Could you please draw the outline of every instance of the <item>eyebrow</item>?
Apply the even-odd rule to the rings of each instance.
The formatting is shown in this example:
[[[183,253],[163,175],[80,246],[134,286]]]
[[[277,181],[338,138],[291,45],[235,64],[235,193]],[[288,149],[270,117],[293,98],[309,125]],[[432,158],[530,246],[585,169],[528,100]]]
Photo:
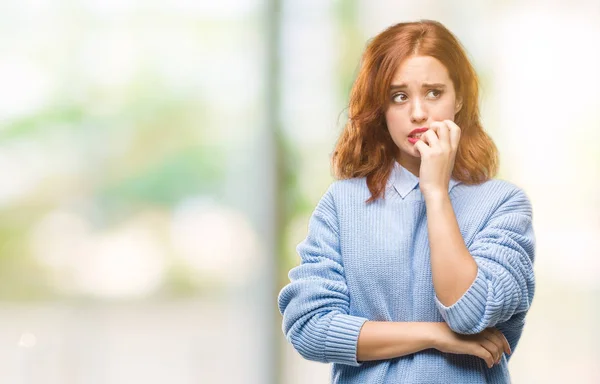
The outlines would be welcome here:
[[[439,83],[424,83],[421,88],[445,88],[446,86],[445,84]],[[394,90],[403,89],[407,88],[407,84],[403,83],[401,84],[393,85],[393,84],[390,86],[390,90]]]

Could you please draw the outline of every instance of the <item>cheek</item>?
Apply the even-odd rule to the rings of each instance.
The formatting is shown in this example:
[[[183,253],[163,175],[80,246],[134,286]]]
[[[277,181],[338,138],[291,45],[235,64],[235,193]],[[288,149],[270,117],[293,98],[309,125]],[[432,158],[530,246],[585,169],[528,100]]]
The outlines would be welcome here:
[[[396,110],[397,111],[393,111],[389,110],[385,115],[386,122],[388,130],[393,142],[399,147],[401,146],[404,139],[406,132],[409,128],[406,125],[406,116]]]
[[[388,129],[391,133],[398,130],[402,128],[403,122],[406,118],[400,111],[396,109],[391,108],[385,113],[386,122]]]
[[[453,102],[449,102],[447,103],[443,103],[445,104],[439,106],[432,115],[432,120],[436,121],[440,121],[448,119],[449,120],[453,120],[455,115],[455,106]]]

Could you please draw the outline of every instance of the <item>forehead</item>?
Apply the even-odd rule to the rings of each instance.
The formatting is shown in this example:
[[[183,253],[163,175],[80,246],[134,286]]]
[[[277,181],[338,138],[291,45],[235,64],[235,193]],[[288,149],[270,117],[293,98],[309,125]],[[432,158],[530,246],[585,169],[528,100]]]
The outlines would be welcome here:
[[[392,84],[406,83],[420,83],[424,82],[431,83],[450,83],[450,79],[446,67],[436,58],[429,56],[412,56],[402,61],[394,74],[392,81]]]

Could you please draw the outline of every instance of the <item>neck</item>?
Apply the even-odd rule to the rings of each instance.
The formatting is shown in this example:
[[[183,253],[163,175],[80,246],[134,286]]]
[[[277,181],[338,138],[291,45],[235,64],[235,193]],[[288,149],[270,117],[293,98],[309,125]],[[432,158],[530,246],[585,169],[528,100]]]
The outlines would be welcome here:
[[[399,157],[397,160],[400,165],[407,170],[417,177],[419,177],[420,164],[421,162],[420,158],[408,158],[410,159]]]

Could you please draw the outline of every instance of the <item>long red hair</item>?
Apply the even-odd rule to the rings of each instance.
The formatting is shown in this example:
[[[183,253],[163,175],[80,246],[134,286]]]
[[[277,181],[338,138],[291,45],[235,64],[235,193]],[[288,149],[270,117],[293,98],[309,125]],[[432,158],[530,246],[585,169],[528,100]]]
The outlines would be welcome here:
[[[399,23],[388,28],[370,41],[362,57],[359,72],[350,93],[348,120],[338,140],[332,158],[333,173],[337,179],[365,177],[371,194],[368,203],[383,196],[385,187],[399,150],[393,141],[386,126],[385,113],[390,103],[389,90],[393,76],[403,60],[411,56],[431,56],[437,59],[446,67],[455,89],[457,100],[462,100],[462,106],[454,120],[461,129],[461,139],[456,155],[452,177],[466,184],[479,184],[495,176],[498,169],[498,154],[495,144],[481,126],[479,111],[479,84],[477,75],[458,39],[438,21],[422,20],[416,22]]]

